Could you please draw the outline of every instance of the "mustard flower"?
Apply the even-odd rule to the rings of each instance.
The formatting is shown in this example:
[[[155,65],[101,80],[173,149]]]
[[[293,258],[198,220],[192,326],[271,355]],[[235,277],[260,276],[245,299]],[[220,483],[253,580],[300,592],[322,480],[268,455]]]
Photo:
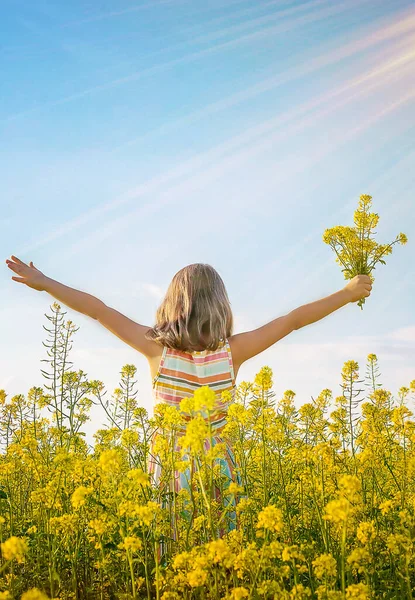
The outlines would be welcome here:
[[[93,488],[90,487],[80,486],[73,493],[71,497],[71,503],[75,510],[76,510],[85,505],[86,501],[86,497],[92,493],[93,493]]]
[[[203,386],[195,390],[194,395],[194,405],[195,411],[201,411],[206,410],[211,411],[214,409],[216,402],[216,396],[214,391],[208,386]]]
[[[326,520],[338,524],[345,522],[348,519],[351,507],[350,502],[344,498],[339,499],[330,501],[325,508],[325,513],[322,517]]]
[[[118,473],[120,470],[122,462],[122,458],[119,450],[115,449],[110,449],[102,452],[99,459],[99,465],[102,471],[107,474]]]
[[[121,441],[123,445],[129,448],[136,445],[139,441],[139,436],[138,432],[131,429],[124,429],[122,432],[121,437]]]
[[[207,546],[207,554],[209,559],[215,564],[223,564],[226,568],[230,568],[233,562],[233,555],[231,550],[225,540],[221,539],[210,541],[210,543]]]
[[[22,594],[21,599],[22,600],[49,600],[48,596],[43,592],[36,588],[32,588],[26,592]]]
[[[191,556],[190,552],[181,552],[183,553],[176,554],[176,555],[173,560],[173,568],[177,570],[178,569],[184,569],[186,568]]]
[[[183,451],[189,450],[191,452],[202,452],[203,450],[204,443],[208,436],[208,426],[204,418],[200,415],[198,415],[187,424],[186,431],[179,443],[182,450]]]
[[[91,529],[99,536],[103,535],[108,528],[108,524],[105,518],[98,518],[90,521],[89,520],[88,527]]]
[[[359,584],[355,584],[349,585],[346,589],[346,600],[369,600],[370,596],[370,590],[367,585],[362,583],[357,583]]]
[[[236,495],[240,494],[244,492],[244,489],[236,483],[232,481],[229,485],[228,488],[228,492],[233,495]]]
[[[187,398],[183,398],[180,402],[180,411],[184,413],[191,414],[195,411],[195,404],[194,397],[185,397]]]
[[[128,536],[123,539],[123,540],[118,546],[118,548],[126,550],[131,550],[133,553],[138,551],[142,549],[143,545],[141,540],[135,536]]]
[[[265,391],[271,389],[273,384],[272,377],[273,373],[271,368],[267,366],[263,366],[260,370],[255,377],[255,384],[261,388]]]
[[[368,551],[364,548],[354,548],[350,554],[347,559],[347,563],[351,565],[359,573],[365,573],[366,567],[370,561],[370,555]]]
[[[343,475],[339,480],[339,488],[342,494],[347,495],[353,496],[361,489],[361,484],[359,478],[353,475]]]
[[[13,536],[4,541],[1,545],[2,554],[5,559],[9,561],[15,559],[19,563],[24,562],[24,558],[26,553],[28,549],[27,543],[25,539]]]
[[[148,486],[150,485],[149,481],[149,477],[147,473],[144,473],[141,469],[137,468],[136,469],[132,469],[127,472],[127,478],[134,482],[135,484],[139,485]]]
[[[310,588],[306,587],[305,588],[303,584],[298,584],[294,585],[290,593],[290,599],[297,600],[304,600],[311,597],[311,592]]]
[[[323,235],[323,241],[333,249],[336,255],[336,262],[343,267],[344,278],[351,279],[358,274],[369,275],[374,282],[372,273],[378,263],[386,264],[384,258],[392,252],[394,244],[399,243],[403,245],[407,243],[407,236],[401,232],[390,244],[378,244],[374,237],[379,218],[378,214],[370,212],[372,196],[364,194],[359,197],[358,207],[354,214],[354,227],[336,226],[326,230]],[[366,298],[362,298],[357,304],[362,308]]]
[[[373,521],[368,522],[361,522],[358,526],[356,533],[356,536],[362,544],[366,544],[374,538],[376,534],[375,526]]]
[[[383,502],[379,505],[379,508],[384,516],[385,515],[392,509],[394,504],[392,500],[391,501],[390,499]]]
[[[243,598],[247,598],[249,595],[249,591],[244,587],[235,587],[237,588],[233,588],[230,592],[229,599],[232,600],[242,600]]]
[[[153,520],[156,516],[160,508],[156,502],[150,501],[145,505],[137,505],[135,509],[135,513],[138,518],[142,524],[149,527]]]
[[[283,522],[282,513],[280,509],[273,505],[269,505],[261,510],[258,516],[257,529],[263,529],[271,531],[277,533],[281,532],[283,528]]]
[[[201,586],[205,584],[207,578],[207,574],[206,571],[200,568],[196,568],[188,573],[187,576],[187,580],[190,586],[193,587],[197,587]]]
[[[312,563],[317,578],[321,580],[328,578],[335,578],[337,575],[337,562],[331,554],[322,554],[315,559]]]
[[[195,531],[200,531],[203,527],[206,522],[207,519],[205,515],[201,515],[197,517],[196,517],[193,522],[192,529]]]

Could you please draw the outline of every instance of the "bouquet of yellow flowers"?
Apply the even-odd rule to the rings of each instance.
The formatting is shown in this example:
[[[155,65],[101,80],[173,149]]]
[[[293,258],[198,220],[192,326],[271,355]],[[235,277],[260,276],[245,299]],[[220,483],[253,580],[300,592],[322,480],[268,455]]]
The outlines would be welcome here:
[[[344,267],[342,270],[346,280],[351,279],[357,275],[368,275],[374,283],[372,272],[378,263],[385,264],[384,256],[392,253],[392,248],[395,243],[406,244],[408,239],[404,233],[400,233],[393,242],[386,244],[379,244],[374,240],[375,230],[379,220],[379,214],[369,212],[372,204],[370,195],[360,195],[358,208],[354,213],[354,227],[344,226],[336,226],[325,231],[323,235],[323,241],[331,247],[336,254],[336,262]],[[365,302],[365,297],[358,301],[358,305],[362,309]]]

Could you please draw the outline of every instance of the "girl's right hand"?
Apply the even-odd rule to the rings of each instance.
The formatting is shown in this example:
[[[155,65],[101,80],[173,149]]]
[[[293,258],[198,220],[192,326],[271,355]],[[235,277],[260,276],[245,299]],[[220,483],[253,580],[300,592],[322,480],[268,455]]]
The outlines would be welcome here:
[[[349,302],[355,302],[361,299],[369,296],[372,288],[372,282],[371,278],[367,275],[358,275],[351,279],[347,284],[344,289],[348,294],[350,298]]]
[[[13,255],[11,257],[12,260],[6,259],[6,262],[9,268],[21,277],[12,277],[13,280],[17,282],[26,284],[30,288],[40,291],[44,291],[47,278],[41,271],[36,268],[32,261],[28,265]]]

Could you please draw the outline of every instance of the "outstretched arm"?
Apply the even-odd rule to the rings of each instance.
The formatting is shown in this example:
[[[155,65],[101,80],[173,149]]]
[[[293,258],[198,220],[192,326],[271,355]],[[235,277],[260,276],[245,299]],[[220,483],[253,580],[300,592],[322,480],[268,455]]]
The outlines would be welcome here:
[[[292,332],[321,319],[350,302],[354,302],[370,295],[372,287],[371,280],[367,275],[357,275],[343,289],[317,301],[299,307],[287,314],[272,321],[257,329],[232,336],[231,341],[233,359],[236,365],[240,365],[247,360],[262,352],[278,341]]]
[[[67,286],[46,276],[34,266],[31,261],[28,265],[13,255],[11,260],[6,260],[8,267],[20,276],[11,278],[16,281],[39,291],[45,291],[62,303],[71,308],[96,320],[122,340],[148,357],[156,356],[159,352],[159,348],[155,342],[146,339],[145,335],[150,328],[137,323],[110,307],[94,296]]]

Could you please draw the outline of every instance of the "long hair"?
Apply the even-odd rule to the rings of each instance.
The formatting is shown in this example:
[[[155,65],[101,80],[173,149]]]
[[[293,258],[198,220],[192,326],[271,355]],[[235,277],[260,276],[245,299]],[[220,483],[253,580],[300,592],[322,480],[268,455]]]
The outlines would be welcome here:
[[[196,263],[183,268],[175,274],[168,288],[166,295],[156,313],[156,324],[146,333],[146,338],[168,347],[185,352],[191,352],[197,347],[210,350],[217,350],[233,332],[233,317],[229,299],[223,280],[218,273],[211,265]]]

